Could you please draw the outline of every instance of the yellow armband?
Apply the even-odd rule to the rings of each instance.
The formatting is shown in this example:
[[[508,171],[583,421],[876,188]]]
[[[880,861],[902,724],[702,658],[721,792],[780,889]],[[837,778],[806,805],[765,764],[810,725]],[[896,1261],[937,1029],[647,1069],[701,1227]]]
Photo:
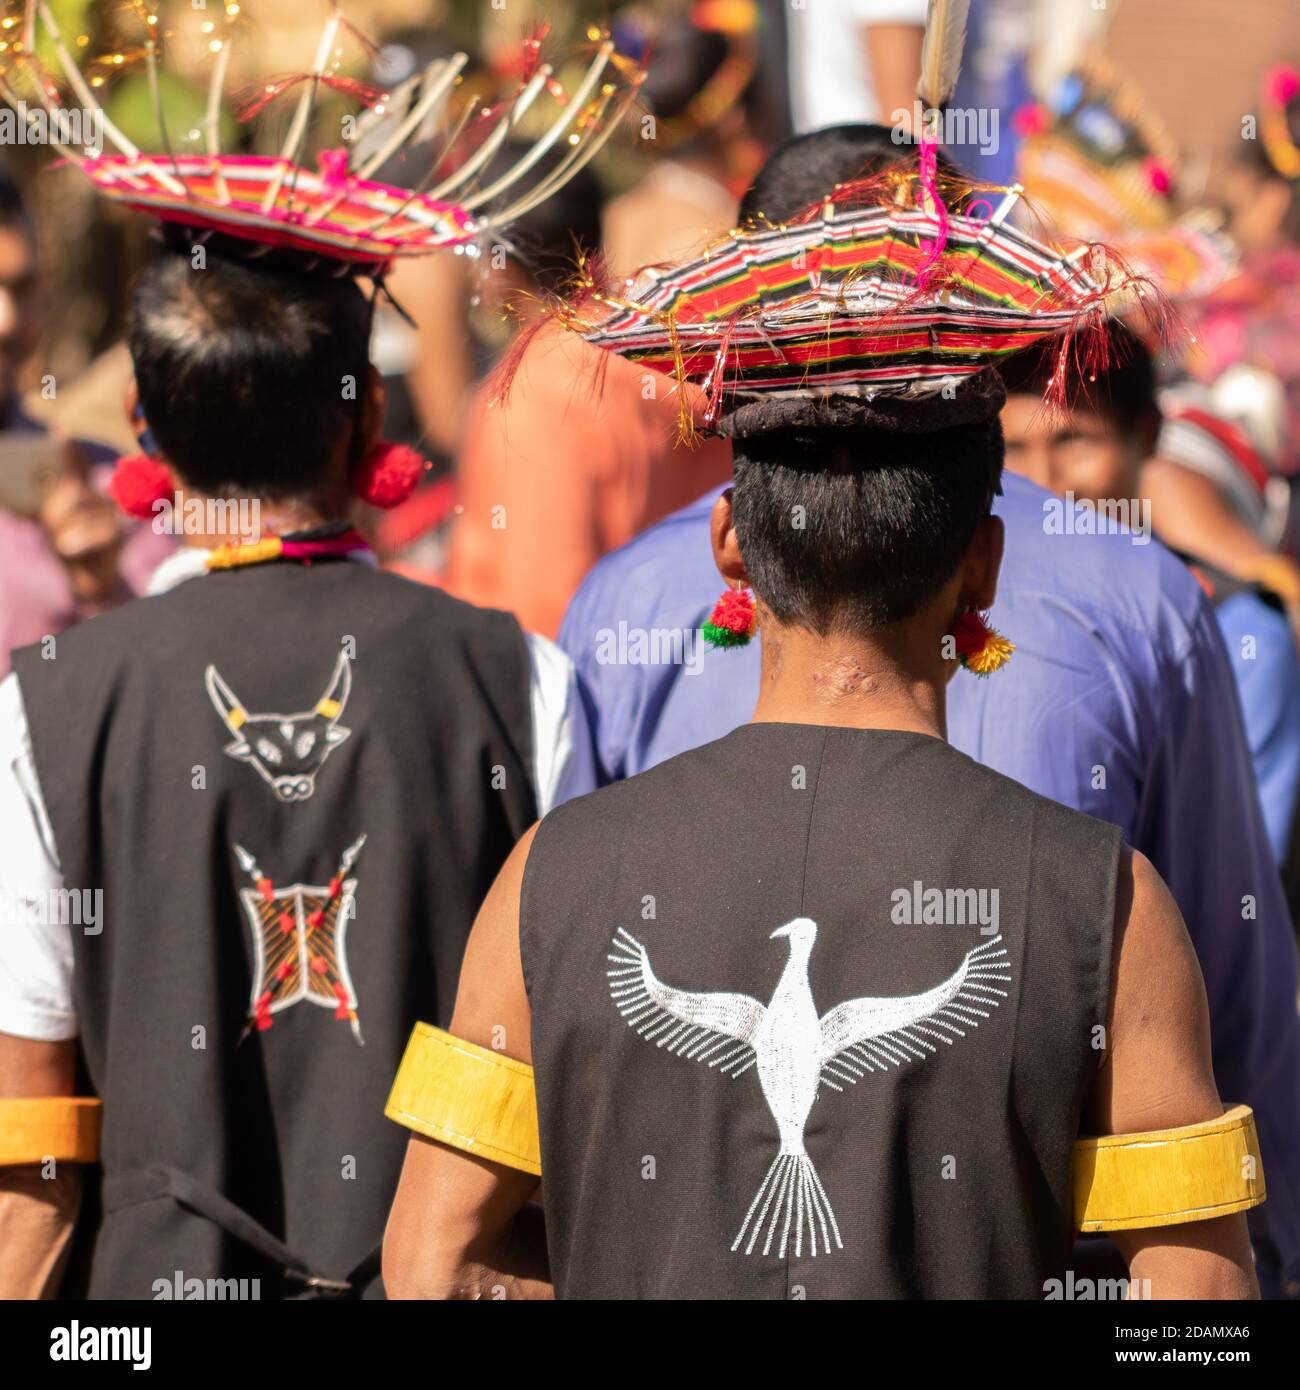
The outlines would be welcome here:
[[[1072,1170],[1074,1224],[1088,1232],[1180,1224],[1239,1212],[1262,1203],[1266,1194],[1252,1111],[1244,1105],[1228,1109],[1220,1119],[1182,1128],[1077,1140],[1074,1147]],[[413,1032],[386,1106],[385,1115],[406,1127],[448,1145],[541,1176],[537,1112],[532,1067],[420,1023]]]
[[[532,1067],[422,1023],[415,1026],[384,1110],[388,1118],[434,1140],[535,1175],[541,1174],[537,1110]]]
[[[98,1159],[102,1110],[102,1101],[91,1097],[43,1097],[39,1098],[0,1098],[0,1167],[39,1163],[49,1158],[70,1163],[90,1163]]]
[[[1074,1149],[1072,1172],[1074,1223],[1081,1231],[1092,1232],[1174,1225],[1228,1215],[1259,1205],[1265,1200],[1266,1190],[1252,1110],[1247,1105],[1230,1106],[1219,1119],[1185,1127],[1077,1140]]]

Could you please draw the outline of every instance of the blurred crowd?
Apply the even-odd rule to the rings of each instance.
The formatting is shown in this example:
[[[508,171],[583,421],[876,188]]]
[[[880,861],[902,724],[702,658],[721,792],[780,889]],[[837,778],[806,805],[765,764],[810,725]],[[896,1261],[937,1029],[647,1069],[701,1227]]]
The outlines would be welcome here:
[[[812,6],[792,25],[779,2],[702,0],[617,7],[611,29],[622,51],[648,68],[638,117],[596,163],[517,223],[489,256],[416,258],[396,270],[378,316],[372,354],[387,383],[385,435],[416,447],[433,463],[414,498],[366,525],[385,565],[475,602],[513,611],[528,630],[555,636],[569,601],[594,561],[729,477],[730,450],[723,440],[681,441],[676,397],[620,359],[604,366],[601,392],[584,387],[595,350],[544,325],[547,304],[592,257],[620,276],[678,261],[726,236],[763,153],[791,134],[846,122],[879,121],[900,142],[911,137],[925,7],[921,0],[847,0]],[[1186,46],[1158,24],[1166,54],[1151,48],[1153,19],[1015,0],[977,0],[957,107],[973,117],[947,126],[949,156],[981,183],[1021,178],[1034,189],[1034,222],[1064,241],[1102,239],[1156,274],[1187,328],[1171,348],[1135,315],[1122,441],[1090,411],[1048,433],[1035,418],[1012,441],[1011,464],[1043,486],[1078,501],[1131,502],[1164,542],[1196,565],[1232,641],[1262,626],[1267,653],[1241,666],[1240,692],[1275,851],[1289,862],[1300,757],[1300,679],[1290,638],[1300,611],[1293,479],[1300,465],[1300,196],[1295,70],[1282,63],[1286,4],[1254,6],[1250,45],[1276,61],[1252,65],[1237,57],[1189,112]],[[133,266],[147,253],[146,233],[24,148],[0,180],[0,276],[5,424],[0,441],[0,670],[10,651],[140,592],[172,541],[121,521],[103,493],[108,462],[134,445],[120,311]],[[375,40],[364,81],[390,87],[459,41],[469,54],[465,91],[503,91],[518,77],[522,36],[581,31],[592,7],[561,4],[536,17],[421,0],[371,0],[355,19]],[[307,47],[320,8],[307,0],[256,16],[236,61],[264,71],[269,56]],[[153,119],[143,76],[127,74],[113,90],[109,111],[128,133]],[[175,130],[200,99],[181,65],[163,96]],[[1228,16],[1197,11],[1191,63],[1205,66]],[[177,6],[175,50],[202,50],[205,21]],[[97,41],[118,21],[91,5],[80,18]],[[421,172],[418,146],[387,172],[412,184]],[[509,392],[494,369],[515,340]],[[486,178],[524,148],[513,141],[497,152]],[[229,139],[256,138],[228,113]],[[1254,620],[1261,603],[1291,624]],[[560,157],[552,150],[533,171],[539,181]],[[527,467],[507,462],[523,441]]]
[[[1024,228],[1096,266],[1121,264],[1153,288],[1123,301],[1073,390],[1045,408],[1061,368],[1056,351],[1025,350],[1000,364],[1006,387],[1006,613],[1035,589],[1040,538],[1117,530],[1164,559],[1107,562],[1063,550],[1046,608],[1078,616],[1070,651],[1032,613],[1007,627],[1023,651],[996,730],[974,694],[953,699],[953,743],[1037,790],[1120,826],[1166,877],[1187,921],[1209,989],[1220,1077],[1258,1110],[1266,1149],[1293,1150],[1300,1110],[1284,1067],[1266,1075],[1267,1039],[1293,1027],[1289,932],[1257,883],[1272,937],[1238,970],[1235,866],[1265,863],[1268,891],[1300,921],[1300,37],[1291,0],[1243,0],[1241,7],[1156,0],[1129,9],[1045,0],[973,0],[962,83],[944,117],[942,169],[969,182],[964,207],[1022,181]],[[429,461],[413,494],[388,511],[356,503],[355,523],[384,569],[515,617],[526,632],[558,640],[577,669],[593,728],[594,784],[626,777],[742,722],[754,693],[743,674],[732,693],[683,681],[626,696],[642,673],[623,670],[615,693],[591,650],[603,611],[654,630],[675,617],[696,632],[703,580],[677,612],[663,520],[703,532],[702,511],[732,479],[732,442],[697,430],[704,397],[565,331],[560,305],[601,267],[624,286],[719,244],[738,226],[792,221],[799,204],[763,207],[753,187],[766,158],[793,136],[843,127],[844,147],[818,146],[831,176],[815,197],[831,201],[854,173],[912,152],[923,116],[916,100],[927,7],[918,0],[658,0],[654,3],[483,6],[442,0],[371,0],[350,5],[350,20],[372,39],[349,80],[387,91],[442,54],[467,52],[456,101],[490,103],[515,90],[550,41],[577,42],[596,19],[646,76],[633,114],[595,160],[474,254],[401,261],[377,292],[371,359],[384,381],[382,436]],[[115,459],[150,444],[123,338],[125,302],[151,233],[30,147],[0,153],[0,673],[14,652],[142,595],[182,541],[119,513],[108,492]],[[203,101],[198,66],[213,19],[184,2],[167,11],[174,56],[159,96],[148,74],[129,70],[111,82],[110,117],[143,143],[160,108],[180,149],[196,137]],[[306,67],[323,4],[284,0],[250,19],[238,61],[251,73]],[[485,159],[480,185],[527,158],[534,188],[562,167],[566,151],[521,128]],[[1128,660],[1114,687],[1141,697],[1101,711],[1071,681],[1102,648],[1115,660]],[[433,138],[407,146],[374,176],[401,188],[424,186],[447,151]],[[1300,1254],[1256,1230],[1265,1290],[1300,1297]],[[95,51],[111,50],[120,18],[106,6],[65,4],[64,26]],[[205,688],[245,761],[244,711],[218,674]],[[261,128],[234,105],[220,117],[227,149],[258,150]],[[352,677],[336,674],[314,711],[334,734]],[[1170,595],[1173,567],[1206,613],[1207,636]],[[1273,1195],[1280,1230],[1300,1228],[1283,1167]],[[602,590],[583,585],[615,551],[624,565]],[[1096,642],[1092,603],[1115,621]],[[272,886],[239,850],[251,882]],[[1034,723],[1050,703],[1054,730]]]

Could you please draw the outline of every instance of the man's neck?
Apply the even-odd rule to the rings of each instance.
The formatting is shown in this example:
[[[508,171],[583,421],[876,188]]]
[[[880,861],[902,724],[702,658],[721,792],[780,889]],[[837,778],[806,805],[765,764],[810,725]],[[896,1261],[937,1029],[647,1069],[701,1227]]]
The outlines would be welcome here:
[[[776,626],[768,622],[762,638],[761,688],[752,721],[814,724],[837,727],[893,729],[923,733],[941,739],[946,739],[946,669],[939,655],[939,639],[913,633],[879,642],[859,636],[820,637],[803,629]]]
[[[326,525],[351,521],[347,508],[302,501],[271,501],[259,498],[238,499],[235,506],[226,500],[205,498],[202,494],[184,492],[182,504],[188,512],[196,501],[204,505],[201,515],[212,518],[213,525],[200,530],[184,530],[183,539],[186,546],[208,549],[234,543],[246,543],[274,536],[282,536]]]

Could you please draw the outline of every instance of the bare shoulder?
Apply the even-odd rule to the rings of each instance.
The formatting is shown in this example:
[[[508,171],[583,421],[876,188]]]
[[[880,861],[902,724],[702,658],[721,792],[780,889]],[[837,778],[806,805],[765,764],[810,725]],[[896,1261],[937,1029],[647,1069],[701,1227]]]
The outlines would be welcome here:
[[[1114,961],[1108,1051],[1094,1091],[1092,1120],[1100,1133],[1120,1133],[1193,1124],[1215,1117],[1222,1111],[1211,1066],[1208,1010],[1200,967],[1177,905],[1165,882],[1143,854],[1126,848],[1120,857],[1116,898]]]
[[[485,1047],[501,1050],[520,1061],[531,1062],[529,1009],[523,973],[519,934],[522,881],[537,828],[536,824],[523,835],[501,869],[478,914],[467,944],[450,1032],[457,1036]],[[503,1037],[509,1040],[503,1050],[499,1045]]]
[[[1205,992],[1199,964],[1179,908],[1165,881],[1144,854],[1125,846],[1119,860],[1115,921],[1116,1003],[1124,1007],[1123,1021],[1128,1028],[1157,1025],[1170,1010],[1190,1019],[1205,1007]],[[1132,1006],[1139,1000],[1145,1005],[1139,1010]]]

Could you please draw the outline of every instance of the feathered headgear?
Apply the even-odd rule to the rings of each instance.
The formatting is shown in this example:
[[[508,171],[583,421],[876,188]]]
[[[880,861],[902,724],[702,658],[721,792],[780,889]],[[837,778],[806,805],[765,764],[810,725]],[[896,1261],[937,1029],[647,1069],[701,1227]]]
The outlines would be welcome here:
[[[582,79],[567,93],[530,43],[531,56],[514,97],[498,106],[467,110],[449,120],[450,97],[468,60],[463,53],[435,61],[388,93],[339,74],[344,36],[359,38],[332,0],[310,71],[265,83],[239,112],[247,120],[296,89],[299,97],[282,144],[272,155],[222,154],[218,134],[224,85],[240,4],[225,0],[220,19],[207,23],[212,70],[199,152],[175,152],[157,92],[162,28],[147,0],[130,0],[144,30],[139,56],[146,63],[158,118],[161,152],[142,152],[108,117],[65,40],[47,0],[25,0],[21,32],[8,40],[0,73],[0,95],[26,116],[23,88],[30,88],[50,118],[50,130],[75,130],[59,84],[37,55],[38,42],[52,52],[66,87],[116,150],[105,154],[65,141],[63,151],[106,197],[202,235],[218,234],[258,255],[274,248],[342,272],[380,274],[392,260],[449,247],[469,251],[554,193],[600,150],[634,100],[643,74],[600,31],[588,31],[595,48]],[[327,90],[357,99],[364,108],[349,146],[321,151],[316,169],[306,163],[318,101]],[[445,132],[445,145],[424,184],[411,190],[373,181],[375,173],[404,147]],[[484,187],[477,179],[544,93],[560,107],[523,155]],[[564,154],[539,181],[526,177],[557,147]],[[113,54],[107,59],[109,72],[126,64],[127,54]]]
[[[1069,252],[1041,242],[1012,226],[1008,216],[1024,190],[975,184],[940,168],[928,116],[917,158],[829,191],[826,199],[779,226],[763,221],[734,230],[696,258],[675,268],[651,267],[620,286],[605,285],[591,265],[581,266],[577,295],[554,309],[559,319],[594,344],[704,391],[703,426],[734,436],[791,425],[819,423],[835,399],[835,419],[897,430],[933,430],[992,417],[1000,395],[981,370],[1049,336],[1062,340],[1050,398],[1064,402],[1074,379],[1106,364],[1105,305],[1121,290],[1141,298],[1159,325],[1168,311],[1160,294],[1099,245],[1082,245]],[[950,97],[957,79],[967,0],[932,0],[918,95],[931,112]],[[696,422],[683,389],[682,432],[689,435]],[[507,391],[511,364],[501,378]]]
[[[707,397],[704,424],[734,435],[748,432],[760,415],[771,422],[774,402],[787,401],[784,423],[815,423],[817,401],[832,397],[858,399],[862,422],[898,429],[935,429],[987,417],[998,408],[974,378],[983,368],[1048,336],[1062,339],[1053,394],[1064,401],[1071,377],[1093,371],[1106,341],[1101,329],[1109,296],[1123,289],[1142,297],[1160,315],[1160,295],[1095,246],[1068,252],[1037,242],[1007,221],[1022,189],[973,188],[938,177],[927,187],[913,164],[835,190],[828,199],[785,225],[741,227],[680,268],[645,271],[623,291],[598,286],[588,270],[585,297],[559,309],[561,317],[594,344],[703,389]],[[744,407],[761,402],[762,413]]]

